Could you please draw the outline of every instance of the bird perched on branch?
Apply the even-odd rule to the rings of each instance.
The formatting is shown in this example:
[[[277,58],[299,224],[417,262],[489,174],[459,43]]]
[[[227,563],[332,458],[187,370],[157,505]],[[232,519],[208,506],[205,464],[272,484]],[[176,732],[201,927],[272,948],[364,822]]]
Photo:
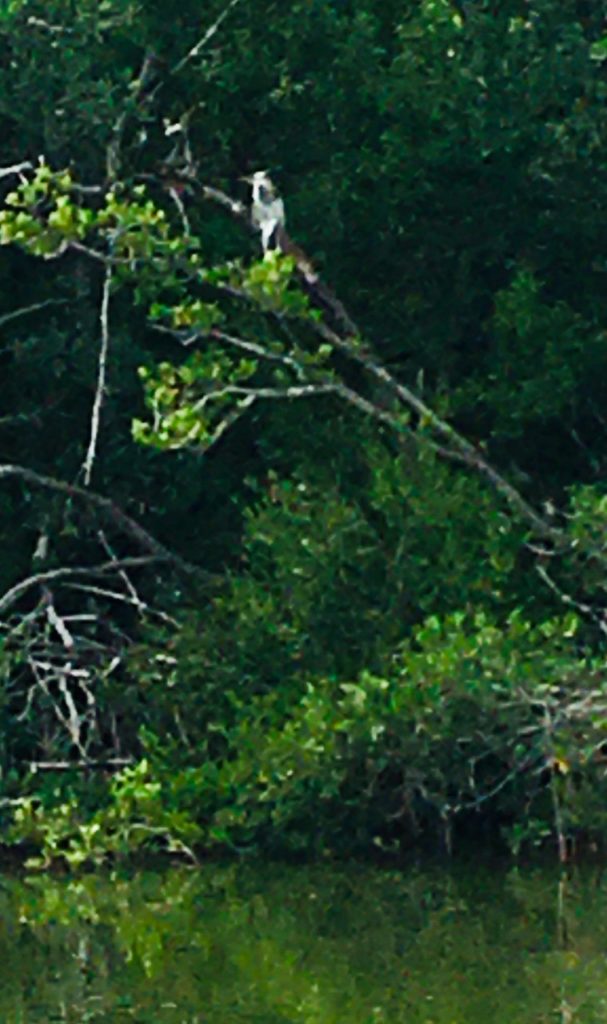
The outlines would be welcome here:
[[[284,204],[267,172],[263,171],[256,171],[253,175],[243,178],[252,186],[252,197],[251,216],[254,226],[259,229],[264,253],[274,250],[284,251],[284,243],[285,215]]]
[[[337,322],[351,334],[357,334],[356,327],[348,316],[343,306],[330,290],[320,279],[312,263],[305,252],[287,235],[284,203],[266,170],[261,170],[241,179],[248,182],[252,189],[251,219],[254,227],[260,231],[264,256],[270,252],[277,251],[292,258],[303,285],[315,305],[330,313]]]

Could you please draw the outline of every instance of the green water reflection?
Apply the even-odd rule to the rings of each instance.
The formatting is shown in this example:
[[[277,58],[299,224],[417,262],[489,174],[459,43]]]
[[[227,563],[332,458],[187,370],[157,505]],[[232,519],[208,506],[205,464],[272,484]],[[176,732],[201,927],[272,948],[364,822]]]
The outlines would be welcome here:
[[[4,1024],[23,1024],[135,1022],[139,1024],[375,1024],[525,1024],[529,1022],[605,1022],[607,1018],[607,886],[598,870],[576,874],[560,887],[557,873],[534,869],[520,872],[482,869],[470,864],[452,869],[387,871],[365,866],[216,866],[134,874],[90,875],[75,880],[41,877],[22,880],[3,876],[0,891],[0,1021]]]

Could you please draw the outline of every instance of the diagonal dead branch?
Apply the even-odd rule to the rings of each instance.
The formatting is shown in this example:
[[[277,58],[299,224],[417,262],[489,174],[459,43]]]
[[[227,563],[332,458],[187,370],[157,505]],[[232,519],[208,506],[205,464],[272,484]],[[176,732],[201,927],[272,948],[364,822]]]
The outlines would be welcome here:
[[[184,575],[197,578],[206,583],[217,581],[217,577],[182,558],[153,537],[147,530],[123,511],[110,499],[84,488],[38,473],[22,465],[0,465],[0,479],[15,478],[36,487],[50,490],[83,503],[85,507],[96,510],[124,534],[136,541],[141,548],[169,564]]]
[[[488,480],[494,488],[531,528],[536,535],[562,543],[563,534],[532,507],[514,486],[507,481],[483,456],[478,449],[412,391],[392,376],[388,370],[354,339],[341,337],[321,321],[312,320],[311,325],[314,331],[335,348],[351,358],[390,390],[399,400],[416,414],[424,425],[453,447],[453,454]]]
[[[542,580],[554,594],[555,593],[563,604],[578,611],[584,618],[589,619],[594,622],[600,631],[607,636],[607,622],[604,615],[587,603],[576,599],[562,589],[554,580],[543,565],[536,564],[535,569]]]
[[[214,36],[230,13],[242,0],[231,0],[228,4],[216,19],[214,23],[209,27],[201,38],[170,70],[170,75],[176,75],[189,63],[197,57]]]
[[[310,320],[311,328],[334,348],[350,358],[389,389],[394,396],[417,415],[424,426],[443,439],[451,447],[445,451],[446,457],[458,460],[473,469],[486,479],[516,513],[518,517],[532,528],[534,534],[561,544],[563,540],[562,532],[537,512],[516,488],[491,465],[478,449],[412,391],[396,379],[384,365],[370,354],[360,343],[360,332],[344,306],[330,291],[315,274],[314,288],[322,288],[323,295],[319,295],[321,306],[329,305],[336,319],[346,330],[346,336],[339,335],[323,320]],[[215,202],[237,219],[250,224],[248,212],[244,206],[220,191],[198,184],[205,198]],[[235,293],[234,297],[247,299],[246,293]]]
[[[168,187],[168,194],[177,208],[181,220],[183,232],[186,237],[191,236],[191,229],[185,206],[177,189],[173,187]]]
[[[49,299],[10,312],[0,316],[0,328],[16,319],[33,313],[52,305],[66,305],[67,299]]]
[[[261,345],[227,333],[215,328],[207,332],[199,331],[187,331],[170,328],[153,322],[150,326],[154,330],[172,336],[185,347],[192,345],[195,341],[210,337],[219,341],[267,361],[279,363],[291,369],[299,380],[303,380],[305,376],[304,368],[293,358],[283,353],[271,351]]]

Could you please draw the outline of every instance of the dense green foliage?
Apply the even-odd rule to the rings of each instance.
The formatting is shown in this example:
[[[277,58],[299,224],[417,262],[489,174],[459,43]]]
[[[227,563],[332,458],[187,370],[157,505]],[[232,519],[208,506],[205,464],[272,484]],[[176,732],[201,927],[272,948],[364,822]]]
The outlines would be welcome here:
[[[607,207],[607,47],[602,16],[582,0],[489,2],[316,0],[273,6],[254,0],[206,6],[186,0],[169,16],[164,2],[13,0],[0,13],[0,127],[4,144],[0,222],[1,438],[2,790],[5,836],[76,863],[158,842],[192,853],[199,847],[305,852],[395,850],[421,839],[452,846],[454,827],[479,836],[501,829],[513,846],[556,836],[562,859],[576,835],[604,835],[605,669],[607,307],[602,213]],[[333,291],[324,306],[292,255],[259,259],[259,241],[247,231],[245,174],[265,165],[277,171],[291,231]]]

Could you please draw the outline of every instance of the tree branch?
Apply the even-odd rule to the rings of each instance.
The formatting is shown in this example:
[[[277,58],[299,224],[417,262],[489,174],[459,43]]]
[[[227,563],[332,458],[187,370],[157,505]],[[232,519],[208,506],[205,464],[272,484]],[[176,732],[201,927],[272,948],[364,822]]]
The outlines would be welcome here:
[[[24,171],[33,170],[33,164],[29,161],[23,161],[21,163],[5,167],[0,169],[0,179],[8,176],[22,174]]]
[[[180,557],[154,538],[147,530],[123,511],[110,499],[91,491],[39,473],[20,465],[0,465],[0,479],[14,478],[19,479],[36,487],[51,490],[81,502],[86,506],[99,512],[119,530],[133,539],[146,551],[171,565],[184,575],[196,577],[207,583],[216,581],[217,577]]]
[[[119,770],[134,764],[133,758],[108,758],[110,759],[97,760],[51,761],[34,761],[30,762],[30,770],[34,773],[38,771],[66,771],[113,770]]]
[[[236,7],[242,0],[231,0],[215,21],[206,31],[200,40],[189,50],[187,54],[176,63],[170,70],[170,75],[176,75],[191,61],[195,59],[217,32],[223,22],[228,16],[232,9]]]
[[[95,460],[100,421],[101,410],[106,387],[107,360],[109,344],[109,303],[112,275],[111,265],[107,265],[104,280],[100,313],[101,333],[101,342],[99,355],[97,384],[92,413],[90,440],[83,468],[84,472],[84,483],[87,488],[90,484],[93,466]]]
[[[4,612],[29,590],[36,586],[42,585],[59,580],[63,580],[81,576],[88,576],[99,577],[128,567],[132,568],[147,565],[154,561],[160,561],[159,556],[146,556],[144,557],[115,560],[95,566],[83,567],[64,567],[38,573],[26,578],[13,586],[0,598],[0,615]]]
[[[393,377],[391,373],[360,344],[360,332],[345,307],[314,273],[314,282],[307,282],[309,292],[319,292],[320,306],[328,306],[346,331],[345,338],[336,333],[323,321],[309,319],[313,330],[336,349],[357,363],[390,390],[398,400],[414,412],[425,426],[448,443],[452,448],[441,450],[445,457],[456,459],[473,469],[487,480],[523,522],[527,523],[536,535],[560,544],[564,543],[562,533],[532,507],[518,490],[493,467],[478,449],[412,391]],[[227,210],[237,219],[251,225],[247,208],[220,191],[197,183],[204,196]],[[246,294],[233,292],[235,297],[248,298]]]
[[[67,299],[50,299],[6,313],[0,316],[0,328],[20,317],[28,315],[33,312],[36,312],[51,305],[63,305],[67,303]]]
[[[388,370],[353,339],[343,339],[321,321],[311,321],[313,329],[336,349],[347,355],[383,384],[404,404],[419,416],[421,422],[453,447],[455,456],[488,480],[495,489],[518,514],[519,518],[528,523],[536,535],[563,543],[563,534],[532,507],[524,498],[484,457],[477,448],[408,388],[393,377]]]

